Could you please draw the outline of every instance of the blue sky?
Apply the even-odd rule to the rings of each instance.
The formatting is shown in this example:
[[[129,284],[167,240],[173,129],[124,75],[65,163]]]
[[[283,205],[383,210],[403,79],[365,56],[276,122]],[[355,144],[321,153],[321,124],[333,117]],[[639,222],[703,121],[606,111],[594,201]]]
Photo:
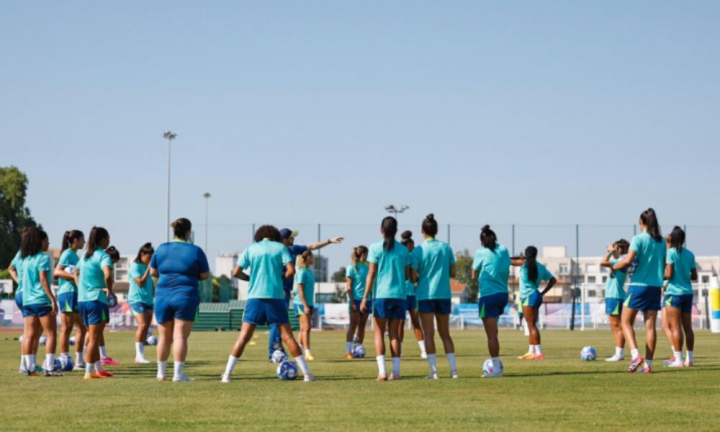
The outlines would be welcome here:
[[[569,225],[563,228],[518,230],[518,248],[530,242],[561,243],[574,236],[574,223],[624,227],[588,229],[581,250],[591,254],[620,235],[628,235],[642,210],[653,205],[664,225],[718,226],[717,153],[720,130],[720,4],[711,2],[575,2],[456,1],[150,2],[3,2],[0,6],[0,142],[3,166],[15,164],[30,176],[28,205],[57,245],[64,229],[106,226],[122,253],[134,253],[143,242],[164,240],[166,144],[160,135],[168,128],[180,134],[173,145],[172,217],[185,216],[196,222],[198,244],[204,244],[204,191],[211,191],[210,256],[221,250],[245,248],[250,240],[251,222],[299,226],[303,243],[314,240],[318,223],[326,223],[322,237],[345,234],[349,243],[329,250],[332,269],[344,264],[351,245],[376,241],[384,204],[410,204],[411,210],[400,218],[403,227],[416,228],[426,213],[434,212],[441,223],[459,224],[452,232],[453,246],[474,248],[480,224]],[[720,228],[698,228],[688,233],[690,245],[703,254],[720,254]],[[501,241],[507,239],[508,227],[501,227]]]

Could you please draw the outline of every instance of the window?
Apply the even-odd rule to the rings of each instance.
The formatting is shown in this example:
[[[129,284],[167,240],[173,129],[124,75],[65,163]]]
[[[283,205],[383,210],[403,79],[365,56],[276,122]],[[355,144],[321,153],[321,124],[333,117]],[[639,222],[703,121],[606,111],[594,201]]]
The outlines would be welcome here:
[[[588,290],[588,297],[591,298],[596,298],[597,296],[597,291],[595,290]]]
[[[608,278],[608,276],[603,276],[602,279],[602,283],[606,283]]]
[[[569,265],[567,264],[560,264],[558,273],[561,275],[568,275],[569,273]]]
[[[702,279],[702,283],[705,284],[709,283],[710,281],[710,280],[709,276],[705,275],[700,279]]]
[[[592,284],[596,283],[596,276],[588,276],[588,283],[592,283]]]
[[[598,265],[594,264],[590,264],[586,265],[586,272],[589,273],[598,273],[599,271]]]

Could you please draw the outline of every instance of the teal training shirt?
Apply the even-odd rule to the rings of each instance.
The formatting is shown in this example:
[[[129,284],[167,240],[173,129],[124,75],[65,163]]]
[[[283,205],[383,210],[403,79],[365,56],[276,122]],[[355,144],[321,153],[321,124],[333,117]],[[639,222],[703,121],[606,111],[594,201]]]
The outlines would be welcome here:
[[[352,292],[353,300],[362,300],[366,287],[367,276],[369,271],[369,266],[365,263],[358,263],[357,268],[352,264],[346,267],[346,278],[350,278],[352,281]],[[368,295],[368,300],[372,299],[372,290]]]
[[[393,240],[394,244],[393,250],[385,250],[382,241],[372,244],[369,249],[368,262],[376,264],[377,268],[375,283],[375,299],[406,299],[406,270],[410,263],[410,257],[407,248],[399,242]]]
[[[40,305],[50,305],[51,301],[45,292],[42,285],[40,277],[41,271],[46,274],[48,286],[50,286],[52,281],[51,274],[51,261],[47,254],[43,252],[38,252],[37,254],[23,258],[21,264],[22,268],[24,292],[23,293],[23,306]]]
[[[414,249],[412,262],[413,268],[418,271],[418,275],[417,300],[452,299],[451,286],[450,269],[456,262],[454,254],[452,250],[448,244],[432,238],[428,238],[419,246]]]
[[[476,251],[473,263],[473,267],[478,274],[480,297],[484,297],[496,294],[504,293],[508,293],[508,281],[510,273],[510,257],[507,248],[497,243],[494,250],[482,247]]]
[[[656,287],[662,287],[664,279],[664,271],[666,252],[666,244],[664,239],[654,240],[646,231],[633,237],[629,250],[636,252],[637,266],[631,278],[631,284]]]
[[[250,270],[250,278],[248,294],[248,299],[284,299],[283,278],[285,271],[285,266],[292,262],[292,258],[287,248],[281,243],[272,241],[268,239],[263,239],[262,241],[252,244],[243,252],[238,261],[238,264],[241,268]]]
[[[673,265],[673,276],[669,281],[665,293],[673,295],[693,295],[691,275],[693,269],[696,269],[696,263],[694,253],[683,247],[679,253],[675,247],[668,250],[666,264]]]
[[[306,268],[298,268],[294,278],[294,287],[295,291],[294,300],[294,304],[302,304],[302,302],[299,291],[299,285],[303,285],[303,293],[308,306],[314,306],[315,277],[312,271]]]

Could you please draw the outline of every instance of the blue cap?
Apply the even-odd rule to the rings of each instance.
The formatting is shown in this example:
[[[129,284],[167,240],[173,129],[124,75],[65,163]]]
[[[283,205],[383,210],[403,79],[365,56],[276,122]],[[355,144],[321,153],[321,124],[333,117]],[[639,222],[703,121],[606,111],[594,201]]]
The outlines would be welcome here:
[[[298,236],[299,232],[297,231],[292,231],[288,228],[284,228],[280,230],[280,236],[281,240],[284,240],[288,238],[292,237],[294,238]]]

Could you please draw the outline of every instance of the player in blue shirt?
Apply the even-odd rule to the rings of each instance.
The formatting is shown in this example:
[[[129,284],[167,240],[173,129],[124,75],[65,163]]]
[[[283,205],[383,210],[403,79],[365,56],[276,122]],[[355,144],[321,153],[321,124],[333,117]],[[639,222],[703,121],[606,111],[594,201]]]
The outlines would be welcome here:
[[[684,246],[685,242],[685,231],[676,225],[668,237],[668,244],[670,248],[667,253],[664,277],[668,282],[664,300],[668,322],[672,339],[674,361],[667,363],[668,367],[693,367],[694,333],[692,326],[692,314],[693,296],[692,281],[697,279],[697,268],[694,254]],[[685,362],[682,361],[683,330],[687,349]]]
[[[76,355],[75,367],[79,370],[85,369],[84,352],[84,344],[86,336],[86,328],[83,323],[78,308],[78,290],[75,280],[74,272],[79,260],[77,252],[85,247],[85,239],[83,233],[78,230],[71,230],[64,233],[62,240],[60,258],[54,270],[54,276],[59,281],[57,293],[62,326],[59,336],[59,346],[62,359],[69,357],[69,341],[74,326],[76,330],[76,341],[75,345]]]
[[[397,232],[397,220],[392,217],[386,217],[381,223],[381,231],[384,240],[370,245],[368,260],[370,264],[366,285],[366,289],[361,305],[361,310],[367,313],[369,294],[373,290],[373,316],[375,327],[375,345],[376,359],[379,371],[378,377],[379,381],[400,379],[400,365],[401,357],[398,331],[401,321],[405,319],[407,302],[406,287],[406,282],[410,277],[410,258],[406,247],[395,240],[395,236]],[[389,378],[385,368],[385,346],[384,335],[386,328],[389,334],[392,359],[392,372]]]
[[[539,309],[542,304],[543,296],[555,285],[556,281],[553,275],[549,272],[545,266],[537,262],[538,249],[533,246],[527,246],[524,257],[513,258],[511,263],[515,266],[520,266],[519,279],[522,311],[528,327],[529,337],[529,352],[518,358],[522,360],[544,360],[545,356],[542,351],[540,333],[537,327],[537,323],[539,316]],[[541,292],[539,286],[544,280],[547,284]]]
[[[46,348],[46,359],[43,364],[46,377],[63,376],[54,370],[56,342],[56,319],[57,309],[55,297],[50,287],[51,283],[51,261],[46,253],[49,247],[48,235],[42,229],[31,227],[24,232],[21,244],[21,260],[18,267],[23,285],[23,306],[22,311],[25,323],[22,347],[24,360],[24,368],[29,376],[36,376],[37,356],[32,352],[37,340],[41,337],[40,327],[47,337]]]
[[[157,351],[158,370],[156,380],[165,382],[167,362],[172,344],[174,361],[173,382],[182,382],[193,381],[185,374],[184,369],[188,348],[188,339],[197,316],[200,301],[198,281],[207,280],[210,276],[209,265],[205,254],[202,249],[190,243],[192,235],[192,222],[185,218],[180,218],[171,224],[174,232],[174,241],[160,245],[152,256],[149,264],[151,275],[158,278],[154,310],[159,332]]]
[[[410,317],[415,337],[420,349],[421,358],[426,359],[427,355],[423,332],[418,313],[417,282],[417,277],[414,281],[410,279],[406,280],[405,284],[407,303],[406,308]],[[408,230],[401,233],[401,244],[407,248],[410,255],[410,264],[412,268],[412,253],[415,248],[415,243],[412,237],[412,232]],[[399,338],[401,346],[401,354],[402,352],[402,344],[404,340],[404,332],[405,320],[400,323],[399,334]]]
[[[154,287],[149,265],[154,252],[154,249],[151,243],[145,243],[139,250],[135,260],[130,264],[129,273],[130,284],[128,296],[128,302],[138,327],[135,336],[135,348],[136,352],[135,363],[142,364],[146,364],[150,362],[144,358],[144,350],[149,328],[152,321],[153,309],[153,295]]]
[[[312,243],[308,245],[296,245],[294,242],[299,233],[298,231],[293,231],[287,228],[283,228],[279,232],[281,242],[289,251],[293,264],[299,255],[308,250],[312,251],[321,249],[333,243],[341,243],[344,237],[336,237],[320,242]],[[284,351],[281,335],[277,325],[271,325],[268,349],[269,354],[268,358],[271,362],[272,353],[276,350]],[[291,294],[294,282],[294,278],[283,278],[284,295],[285,301],[288,308],[290,307]]]
[[[365,328],[370,313],[361,311],[360,306],[365,290],[369,268],[367,261],[368,247],[361,245],[353,248],[351,255],[351,264],[346,267],[346,285],[348,296],[348,305],[350,317],[350,322],[346,336],[346,359],[352,359],[353,342],[356,340],[358,345],[363,345],[365,334]],[[368,309],[372,311],[372,297],[368,297]]]
[[[600,263],[602,267],[610,268],[610,273],[607,278],[605,290],[605,296],[606,312],[615,343],[615,354],[605,361],[614,362],[624,360],[624,351],[625,341],[621,325],[622,304],[626,296],[624,287],[628,274],[627,269],[621,270],[613,270],[613,266],[628,252],[630,244],[627,240],[621,239],[608,246],[607,251]]]
[[[639,226],[642,232],[634,237],[631,242],[628,254],[619,262],[613,266],[613,270],[626,270],[636,259],[637,263],[623,307],[621,321],[625,339],[631,347],[632,359],[627,372],[632,373],[639,371],[643,373],[651,373],[656,341],[656,325],[657,313],[661,307],[661,291],[663,283],[666,251],[666,246],[662,236],[656,213],[651,207],[640,215]],[[645,360],[640,356],[633,326],[638,311],[642,311],[645,321],[646,355]]]
[[[479,298],[478,302],[479,312],[488,340],[488,347],[494,372],[483,376],[489,378],[503,376],[500,358],[500,347],[498,337],[498,320],[508,303],[508,281],[510,274],[511,260],[507,248],[497,243],[496,234],[490,229],[489,225],[485,225],[481,230],[480,236],[481,248],[476,252],[472,267],[472,277],[479,280]]]
[[[232,373],[247,344],[251,341],[256,327],[276,323],[284,341],[297,362],[304,376],[304,381],[308,382],[316,380],[309,368],[299,345],[293,335],[284,294],[283,279],[293,278],[295,270],[289,250],[280,241],[280,233],[274,226],[264,225],[257,230],[254,237],[255,242],[246,249],[239,258],[237,267],[233,270],[233,277],[239,278],[244,268],[250,271],[248,294],[243,317],[243,323],[238,338],[231,351],[225,371],[221,377],[221,383],[230,383]]]

